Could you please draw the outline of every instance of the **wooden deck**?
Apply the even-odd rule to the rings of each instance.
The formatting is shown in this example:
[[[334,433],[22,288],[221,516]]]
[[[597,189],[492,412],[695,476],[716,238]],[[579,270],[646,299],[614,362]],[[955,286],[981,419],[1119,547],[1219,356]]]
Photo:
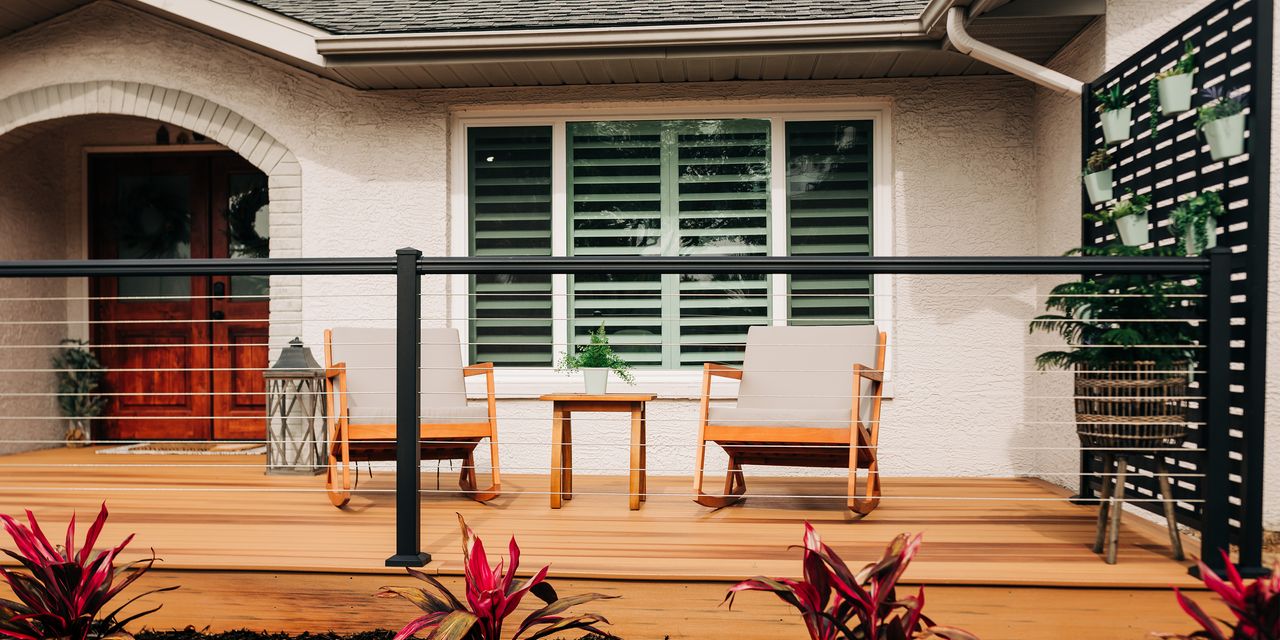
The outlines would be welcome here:
[[[1064,627],[1089,637],[1142,637],[1151,630],[1178,631],[1186,627],[1168,589],[1171,585],[1194,586],[1184,564],[1170,559],[1163,529],[1132,516],[1125,520],[1118,565],[1108,566],[1091,551],[1096,511],[1061,501],[1065,492],[1033,479],[886,479],[883,506],[864,521],[852,521],[837,499],[753,497],[743,505],[713,512],[691,502],[688,478],[651,477],[649,502],[639,511],[627,510],[626,477],[578,477],[576,498],[557,511],[549,509],[546,476],[504,476],[504,496],[485,506],[451,492],[454,475],[441,477],[443,492],[423,498],[423,548],[435,557],[428,570],[450,577],[461,573],[456,511],[492,546],[502,550],[509,535],[517,534],[526,568],[549,562],[565,593],[583,587],[626,595],[609,603],[622,636],[713,638],[731,623],[740,638],[803,637],[802,628],[767,595],[745,597],[732,613],[716,607],[728,581],[759,574],[796,576],[801,523],[808,519],[851,564],[872,560],[897,532],[924,532],[926,544],[905,580],[930,585],[930,610],[936,618],[979,632],[983,637],[1060,637]],[[0,493],[0,513],[34,509],[50,531],[60,529],[73,509],[84,519],[105,499],[112,513],[106,540],[137,531],[134,553],[153,548],[164,563],[150,583],[179,582],[184,590],[163,596],[169,607],[149,624],[313,630],[394,626],[410,613],[405,603],[369,600],[368,593],[402,575],[381,565],[393,548],[392,476],[385,472],[363,479],[349,509],[335,510],[325,499],[321,477],[263,476],[260,456],[101,456],[89,450],[51,450],[0,458],[6,481]],[[840,495],[844,485],[836,480],[751,478],[750,491],[768,495]],[[426,475],[423,488],[435,488],[434,476]],[[1036,632],[1042,622],[1057,626]],[[1107,628],[1130,630],[1112,636]]]

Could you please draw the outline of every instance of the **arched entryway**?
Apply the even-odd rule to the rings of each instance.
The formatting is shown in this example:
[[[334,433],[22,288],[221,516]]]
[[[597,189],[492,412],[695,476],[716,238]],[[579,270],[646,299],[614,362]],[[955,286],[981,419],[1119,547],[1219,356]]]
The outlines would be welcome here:
[[[300,213],[300,169],[294,156],[269,134],[233,111],[187,92],[116,81],[57,85],[9,96],[0,102],[0,154],[48,160],[50,140],[64,157],[79,152],[83,234],[65,254],[22,257],[146,258],[296,256]],[[299,284],[289,279],[142,277],[91,279],[68,299],[83,301],[83,313],[68,312],[69,320],[81,317],[103,363],[109,367],[110,417],[94,437],[131,440],[172,439],[261,439],[263,423],[261,369],[266,363],[270,336],[292,331],[301,310],[270,311],[270,297],[296,297]],[[53,162],[50,171],[69,170],[70,163]]]

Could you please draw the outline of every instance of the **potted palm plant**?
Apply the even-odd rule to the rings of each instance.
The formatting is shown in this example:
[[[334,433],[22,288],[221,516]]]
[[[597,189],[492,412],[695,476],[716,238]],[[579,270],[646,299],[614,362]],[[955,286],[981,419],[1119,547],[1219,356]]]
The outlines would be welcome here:
[[[104,376],[102,365],[84,341],[72,339],[63,339],[60,344],[64,346],[52,357],[52,364],[56,371],[57,385],[57,401],[60,412],[67,420],[65,439],[67,446],[74,447],[86,445],[92,438],[91,420],[102,414],[107,399],[96,392]]]
[[[1129,197],[1117,203],[1109,209],[1100,213],[1087,213],[1083,216],[1090,221],[1114,224],[1124,245],[1134,247],[1146,244],[1149,240],[1149,197],[1145,195],[1136,195],[1129,191]]]
[[[1132,120],[1132,109],[1126,102],[1120,87],[1116,85],[1109,90],[1101,90],[1095,93],[1095,98],[1098,103],[1098,110],[1101,114],[1100,119],[1105,142],[1110,144],[1129,139]]]
[[[576,351],[563,353],[556,367],[557,371],[572,372],[583,371],[585,392],[591,395],[600,395],[606,392],[609,373],[612,372],[627,384],[634,384],[634,378],[631,373],[631,365],[615,353],[609,343],[603,321],[598,328],[590,334],[590,344],[576,346]]]
[[[1182,55],[1174,65],[1156,75],[1151,84],[1153,96],[1152,107],[1152,126],[1154,131],[1156,120],[1154,111],[1157,103],[1162,114],[1167,116],[1190,110],[1194,74],[1195,58],[1193,45],[1187,41]]]
[[[1170,227],[1175,236],[1182,238],[1186,255],[1195,255],[1217,246],[1216,220],[1224,214],[1224,207],[1219,194],[1213,191],[1209,191],[1186,200],[1170,212]]]
[[[1198,337],[1194,309],[1186,301],[1198,292],[1198,286],[1180,280],[1133,274],[1092,276],[1055,286],[1046,300],[1047,312],[1031,322],[1030,330],[1056,334],[1067,343],[1066,349],[1046,351],[1034,359],[1039,369],[1059,368],[1075,371],[1075,400],[1077,431],[1083,447],[1094,448],[1144,449],[1178,443],[1187,435],[1184,401],[1193,355],[1192,346]],[[1168,247],[1146,251],[1114,244],[1073,250],[1070,254],[1133,256],[1174,254]]]
[[[1109,150],[1104,147],[1096,150],[1087,158],[1085,167],[1082,173],[1082,178],[1092,205],[1112,199],[1113,195],[1113,172],[1111,168],[1112,156]]]
[[[1197,128],[1202,132],[1210,147],[1211,157],[1215,160],[1222,160],[1242,154],[1244,150],[1245,116],[1243,112],[1245,107],[1243,93],[1233,96],[1219,85],[1205,90],[1204,95],[1210,100],[1198,109]]]

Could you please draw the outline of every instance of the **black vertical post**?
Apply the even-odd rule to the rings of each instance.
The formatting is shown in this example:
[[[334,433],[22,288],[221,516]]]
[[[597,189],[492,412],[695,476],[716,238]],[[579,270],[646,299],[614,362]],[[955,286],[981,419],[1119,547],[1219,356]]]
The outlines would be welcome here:
[[[1091,147],[1095,134],[1093,127],[1094,107],[1092,100],[1092,84],[1084,83],[1080,100],[1081,110],[1081,153],[1080,162],[1083,167],[1092,151]],[[1071,498],[1073,504],[1094,505],[1093,474],[1095,451],[1081,448],[1079,462],[1079,486],[1077,494]],[[1086,219],[1082,219],[1081,236],[1082,244],[1089,244],[1091,236],[1090,228],[1093,223]],[[1087,191],[1082,180],[1078,192],[1081,196],[1082,211],[1088,202]]]
[[[420,549],[421,533],[420,499],[421,479],[421,453],[419,439],[420,353],[421,287],[417,264],[422,252],[412,248],[404,248],[396,251],[396,370],[395,381],[396,447],[396,533],[396,553],[385,561],[387,566],[406,567],[422,567],[432,558]]]
[[[1229,422],[1230,418],[1230,324],[1231,251],[1223,246],[1206,251],[1210,264],[1205,283],[1207,326],[1203,351],[1206,373],[1203,385],[1203,480],[1201,484],[1202,511],[1201,560],[1211,569],[1221,575],[1227,564],[1222,553],[1230,548],[1230,486],[1229,482],[1230,450]]]

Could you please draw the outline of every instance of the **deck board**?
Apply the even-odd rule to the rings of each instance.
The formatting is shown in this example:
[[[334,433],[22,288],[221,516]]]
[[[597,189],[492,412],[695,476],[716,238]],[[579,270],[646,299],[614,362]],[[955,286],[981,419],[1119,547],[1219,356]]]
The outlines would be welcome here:
[[[443,491],[423,497],[423,549],[435,556],[429,570],[448,575],[460,573],[459,536],[454,513],[460,513],[493,546],[517,533],[528,566],[551,562],[554,574],[567,579],[725,581],[757,574],[796,574],[798,553],[787,548],[800,540],[801,522],[808,520],[851,562],[871,561],[897,532],[924,532],[926,544],[905,579],[939,585],[1142,588],[1195,585],[1184,564],[1172,561],[1163,529],[1131,516],[1125,520],[1118,565],[1109,566],[1091,552],[1096,510],[1064,502],[1065,491],[1032,479],[963,479],[885,478],[885,502],[868,518],[855,522],[837,499],[756,497],[741,505],[714,512],[691,502],[688,478],[651,477],[651,498],[639,512],[627,510],[625,477],[577,476],[578,496],[559,511],[548,508],[546,476],[504,476],[504,496],[484,506],[456,494],[452,475],[440,478]],[[107,539],[137,531],[136,553],[153,547],[168,569],[397,574],[381,565],[393,548],[393,478],[389,472],[363,477],[349,510],[336,510],[325,499],[321,477],[263,476],[261,456],[103,456],[86,449],[58,449],[1,457],[0,513],[15,513],[31,507],[55,530],[75,509],[84,519],[105,499],[112,513]],[[749,476],[749,491],[765,495],[839,496],[844,483],[822,479],[760,479]],[[424,489],[434,489],[434,475],[425,475]]]

